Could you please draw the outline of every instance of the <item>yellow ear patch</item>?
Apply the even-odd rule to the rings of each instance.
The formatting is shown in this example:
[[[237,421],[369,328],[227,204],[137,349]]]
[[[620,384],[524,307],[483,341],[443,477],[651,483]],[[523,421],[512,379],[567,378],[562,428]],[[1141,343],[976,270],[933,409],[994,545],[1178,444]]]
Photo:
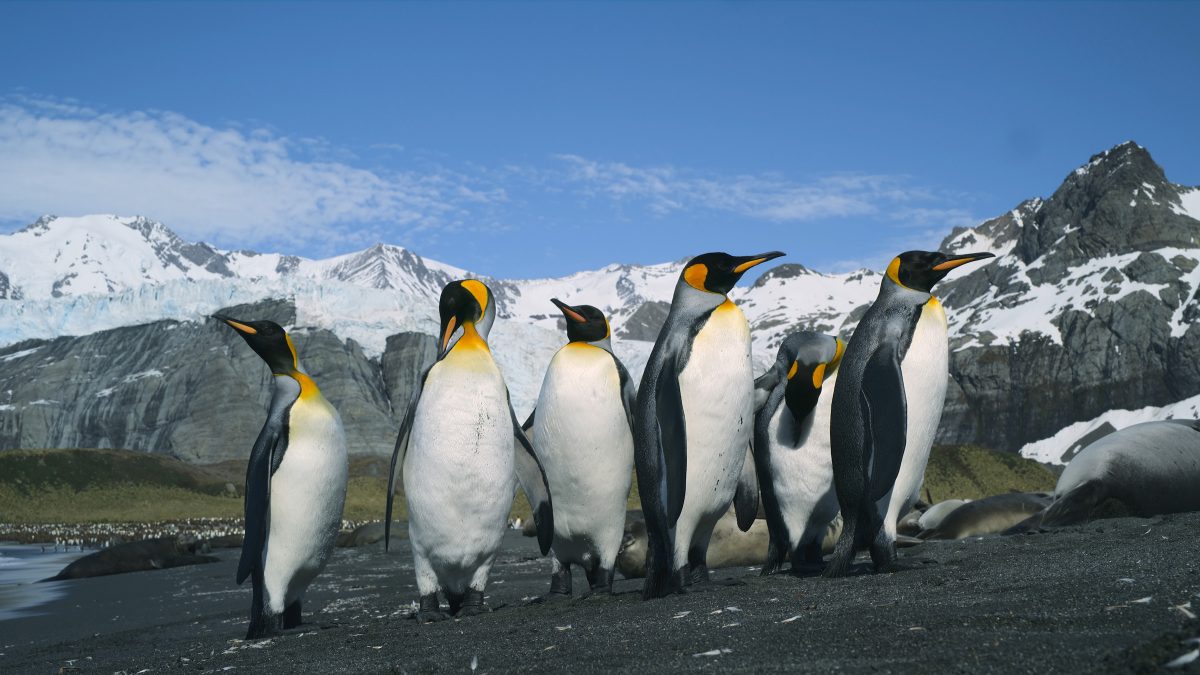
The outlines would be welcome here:
[[[253,335],[258,333],[257,329],[245,324],[232,320],[226,319],[225,322],[235,329],[241,332]]]
[[[815,368],[813,374],[813,387],[819,389],[822,385],[824,380],[824,376],[826,368],[826,364],[822,363]]]
[[[901,263],[900,258],[896,257],[890,263],[886,271],[886,276],[899,286],[907,288],[900,280],[898,275]]]
[[[845,343],[839,338],[835,338],[836,345],[834,358],[829,363],[830,367],[835,367],[839,365],[845,350]]]
[[[475,298],[481,309],[481,313],[487,311],[489,292],[487,288],[483,283],[473,279],[469,279],[461,282],[462,287],[469,291]]]
[[[707,291],[705,284],[708,272],[707,266],[702,263],[697,263],[686,268],[683,274],[684,279],[689,285],[698,290]]]
[[[285,339],[288,347],[293,359],[293,368],[298,370],[298,357],[297,352],[291,339],[289,335],[285,331]]]
[[[798,365],[799,365],[797,361],[793,361],[791,366],[787,375],[787,379],[790,380],[792,379],[798,370]]]

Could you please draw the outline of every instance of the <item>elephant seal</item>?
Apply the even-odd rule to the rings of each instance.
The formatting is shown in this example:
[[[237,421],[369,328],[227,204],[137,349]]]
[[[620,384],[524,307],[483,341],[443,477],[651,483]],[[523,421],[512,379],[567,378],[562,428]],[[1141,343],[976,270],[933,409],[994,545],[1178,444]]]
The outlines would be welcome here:
[[[769,542],[769,530],[765,519],[755,519],[748,531],[742,532],[738,527],[735,512],[731,509],[718,520],[714,529],[706,556],[707,567],[711,569],[726,567],[762,565],[766,562]],[[631,515],[626,518],[625,533],[617,556],[616,567],[625,579],[644,578],[647,535],[644,521]],[[841,531],[842,523],[840,513],[829,526],[821,542],[823,556],[831,552]]]
[[[922,514],[918,520],[918,525],[921,531],[937,529],[947,516],[960,507],[972,500],[956,499],[951,499],[940,502],[931,506]]]
[[[1106,517],[1143,516],[1200,510],[1200,420],[1169,420],[1137,424],[1112,433],[1090,444],[1070,461],[1060,477],[1055,490],[1055,499],[1041,519],[1044,526],[1068,525]]]
[[[87,555],[72,562],[56,575],[42,581],[54,581],[76,579],[157,569],[163,569],[188,565],[218,562],[216,557],[196,554],[197,544],[182,541],[177,537],[165,537],[121,544]]]
[[[343,532],[338,535],[337,547],[359,547],[372,545],[384,540],[385,532],[385,527],[383,522],[371,522],[360,525],[350,532]],[[392,530],[396,529],[395,523]]]
[[[948,513],[935,528],[922,532],[920,538],[925,540],[938,539],[959,539],[971,536],[1001,533],[1045,509],[1053,501],[1049,493],[1021,493],[1017,492],[992,496],[960,505]]]

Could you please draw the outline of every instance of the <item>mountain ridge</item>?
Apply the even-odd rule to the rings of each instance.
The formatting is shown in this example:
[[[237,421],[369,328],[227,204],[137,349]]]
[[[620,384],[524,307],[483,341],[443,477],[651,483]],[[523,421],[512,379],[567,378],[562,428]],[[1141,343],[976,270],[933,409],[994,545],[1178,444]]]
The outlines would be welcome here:
[[[942,243],[942,250],[989,250],[998,256],[945,280],[937,289],[949,315],[952,346],[951,377],[939,442],[969,442],[1012,451],[1117,408],[1161,407],[1200,394],[1200,331],[1191,326],[1200,313],[1200,189],[1173,184],[1144,148],[1129,141],[1097,154],[1070,172],[1051,196],[1026,199],[1007,212],[971,227],[951,230]],[[50,437],[14,433],[25,418],[36,420],[49,399],[4,374],[39,357],[28,340],[76,339],[139,325],[152,332],[159,322],[195,322],[221,308],[283,301],[290,307],[289,328],[322,332],[325,348],[339,341],[362,377],[406,382],[412,379],[382,372],[383,365],[408,373],[429,355],[414,336],[436,333],[436,297],[447,281],[474,274],[399,246],[379,243],[362,250],[319,260],[284,254],[222,249],[180,238],[166,226],[148,218],[103,216],[43,217],[18,232],[0,236],[0,448]],[[613,264],[556,278],[506,280],[481,277],[494,289],[499,313],[492,344],[520,413],[532,407],[546,362],[562,342],[560,317],[549,298],[596,305],[611,316],[616,351],[637,377],[665,315],[683,260],[650,265]],[[847,336],[878,291],[878,271],[823,274],[796,261],[773,267],[730,293],[751,322],[756,364],[763,369],[786,333],[803,328]],[[381,430],[408,394],[396,383],[370,386],[362,401],[344,404],[380,410],[375,428]],[[81,423],[82,409],[56,419],[62,426]],[[149,442],[152,434],[127,430],[119,437]],[[128,373],[113,372],[103,388],[119,384]],[[109,409],[106,424],[128,427]],[[63,358],[83,357],[66,348]]]

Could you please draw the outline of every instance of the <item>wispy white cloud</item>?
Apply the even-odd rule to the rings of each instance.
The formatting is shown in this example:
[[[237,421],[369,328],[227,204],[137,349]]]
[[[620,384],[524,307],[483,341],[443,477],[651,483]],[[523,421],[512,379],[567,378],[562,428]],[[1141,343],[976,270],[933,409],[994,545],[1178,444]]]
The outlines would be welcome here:
[[[759,220],[790,222],[867,216],[892,221],[896,224],[930,225],[940,217],[957,225],[970,216],[966,211],[935,206],[942,199],[931,189],[913,184],[907,177],[863,174],[833,174],[802,183],[774,173],[715,175],[669,166],[639,167],[619,162],[593,160],[576,155],[559,155],[566,180],[579,186],[580,192],[595,197],[605,197],[625,203],[643,202],[652,213],[663,214],[694,209],[724,212]]]
[[[69,102],[21,97],[0,100],[0,221],[25,221],[44,213],[70,214],[104,212],[152,215],[191,237],[250,245],[283,241],[312,244],[336,237],[353,240],[384,235],[393,240],[422,230],[461,226],[471,207],[505,198],[501,187],[476,187],[464,176],[446,170],[385,172],[352,166],[320,140],[290,138],[265,129],[214,128],[173,112],[154,111],[120,112],[99,111]]]

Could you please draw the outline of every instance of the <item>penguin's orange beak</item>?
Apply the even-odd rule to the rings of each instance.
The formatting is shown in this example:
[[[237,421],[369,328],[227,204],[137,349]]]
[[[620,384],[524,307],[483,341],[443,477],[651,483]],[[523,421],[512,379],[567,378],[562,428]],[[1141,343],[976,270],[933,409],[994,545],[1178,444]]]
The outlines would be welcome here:
[[[935,271],[947,271],[968,263],[980,260],[994,257],[994,253],[982,252],[949,257],[931,268]]]

